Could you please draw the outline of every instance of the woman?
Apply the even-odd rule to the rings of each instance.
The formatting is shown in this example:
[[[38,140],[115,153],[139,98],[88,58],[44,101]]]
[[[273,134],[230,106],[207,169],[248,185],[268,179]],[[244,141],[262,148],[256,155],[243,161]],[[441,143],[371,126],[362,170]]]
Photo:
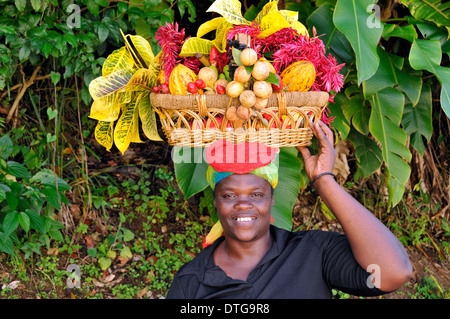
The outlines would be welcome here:
[[[375,296],[396,290],[410,278],[412,269],[408,256],[399,241],[377,218],[337,184],[332,174],[336,153],[333,147],[333,132],[320,121],[316,124],[308,123],[318,140],[320,149],[318,155],[312,155],[306,147],[298,147],[304,161],[306,172],[316,191],[341,224],[345,234],[315,230],[299,232],[289,232],[270,225],[273,202],[273,188],[277,183],[278,177],[274,159],[277,153],[269,151],[260,153],[260,157],[255,162],[250,158],[245,159],[249,165],[248,171],[242,170],[243,163],[212,163],[209,159],[208,180],[214,190],[214,203],[224,235],[215,241],[190,262],[179,269],[166,298],[265,298],[331,298],[331,290],[335,288],[354,295]],[[250,151],[245,156],[253,155],[258,153]]]

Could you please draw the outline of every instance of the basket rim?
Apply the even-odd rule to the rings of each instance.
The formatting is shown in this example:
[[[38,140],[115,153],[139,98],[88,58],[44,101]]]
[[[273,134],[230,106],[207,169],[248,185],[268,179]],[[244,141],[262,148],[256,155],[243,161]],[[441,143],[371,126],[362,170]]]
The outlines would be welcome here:
[[[198,102],[199,98],[204,99],[205,107],[212,107],[224,109],[231,105],[239,105],[239,98],[232,98],[225,94],[199,94],[179,95],[156,93],[150,93],[150,101],[153,107],[165,109],[183,109],[198,110],[199,108]],[[278,95],[283,93],[286,100],[286,107],[317,106],[323,107],[328,104],[329,98],[329,93],[322,91],[309,91],[305,92],[295,91],[290,92],[274,92],[269,98],[267,107],[274,107],[278,106]]]

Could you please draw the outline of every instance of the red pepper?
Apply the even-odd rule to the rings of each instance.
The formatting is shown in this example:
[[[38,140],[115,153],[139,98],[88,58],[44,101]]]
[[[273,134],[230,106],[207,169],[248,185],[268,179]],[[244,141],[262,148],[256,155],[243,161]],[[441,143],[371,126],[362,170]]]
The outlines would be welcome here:
[[[217,66],[217,58],[219,54],[219,53],[218,49],[214,46],[213,46],[210,51],[210,55],[209,58],[211,65],[216,66]]]

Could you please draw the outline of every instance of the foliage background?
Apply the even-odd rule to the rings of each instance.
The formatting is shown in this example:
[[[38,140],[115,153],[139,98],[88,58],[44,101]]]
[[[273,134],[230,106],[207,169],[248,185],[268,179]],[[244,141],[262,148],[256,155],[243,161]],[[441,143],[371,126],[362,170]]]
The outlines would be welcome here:
[[[172,271],[191,256],[198,239],[208,231],[201,212],[208,214],[208,190],[193,197],[188,201],[183,201],[174,177],[169,148],[163,143],[147,141],[133,147],[122,157],[114,147],[109,154],[99,148],[92,136],[95,122],[88,118],[91,99],[87,88],[91,80],[100,75],[102,64],[108,54],[125,44],[119,32],[140,34],[149,40],[155,54],[160,50],[153,37],[157,28],[166,22],[176,21],[193,37],[199,25],[213,16],[204,14],[211,2],[146,0],[122,1],[92,0],[70,1],[16,0],[0,2],[0,123],[2,136],[8,135],[0,145],[2,170],[0,198],[0,248],[2,259],[21,266],[24,271],[33,272],[36,268],[27,268],[27,260],[35,259],[50,270],[43,253],[56,252],[72,256],[61,262],[62,271],[74,256],[89,258],[102,271],[92,277],[105,283],[111,273],[110,262],[132,262],[126,246],[133,256],[143,256],[164,265],[145,270],[147,278],[153,271],[152,289],[163,294],[171,277],[154,272],[165,267]],[[376,7],[373,1],[310,0],[306,1],[280,1],[280,6],[299,11],[299,19],[311,32],[314,25],[330,52],[345,64],[345,88],[335,96],[335,103],[329,105],[332,116],[336,116],[333,126],[339,139],[337,144],[340,182],[391,228],[405,245],[434,253],[438,262],[448,261],[448,218],[450,193],[448,163],[450,145],[448,109],[449,11],[444,3],[434,0],[431,7],[424,1],[380,1]],[[294,229],[312,228],[325,222],[333,224],[333,216],[304,190],[307,180],[303,177],[300,184],[300,196],[294,206]],[[172,244],[180,242],[184,249],[176,261],[163,254],[167,245],[154,238],[168,238],[171,229]],[[244,12],[259,9],[264,2],[243,0]],[[50,185],[37,178],[44,175],[66,181],[60,191],[57,181]],[[100,226],[93,229],[87,223],[95,221],[112,226],[98,239]],[[24,198],[11,218],[10,202],[12,195]],[[180,228],[163,229],[169,220],[179,223],[190,215],[195,221],[183,221]],[[45,228],[38,222],[31,223],[33,208],[48,223]],[[30,188],[43,204],[36,206],[26,200]],[[426,283],[443,296],[442,281]],[[138,182],[145,172],[151,186]],[[146,268],[136,260],[133,270]],[[13,281],[10,276],[3,275],[2,282]],[[310,209],[303,216],[301,204]],[[62,189],[68,200],[57,196]],[[9,269],[0,268],[3,273],[13,274]],[[178,216],[169,217],[169,211],[177,212]],[[136,231],[147,224],[141,235]],[[182,228],[191,232],[179,235]],[[448,283],[446,273],[440,279]],[[130,238],[129,229],[133,229],[134,237]],[[155,275],[164,279],[156,282]]]

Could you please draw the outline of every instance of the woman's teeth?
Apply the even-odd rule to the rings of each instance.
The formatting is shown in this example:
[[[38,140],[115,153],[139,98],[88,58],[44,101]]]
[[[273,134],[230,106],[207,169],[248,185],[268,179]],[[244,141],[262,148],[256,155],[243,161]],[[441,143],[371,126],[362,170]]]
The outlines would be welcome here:
[[[239,217],[234,219],[238,222],[249,222],[255,219],[254,217]]]

